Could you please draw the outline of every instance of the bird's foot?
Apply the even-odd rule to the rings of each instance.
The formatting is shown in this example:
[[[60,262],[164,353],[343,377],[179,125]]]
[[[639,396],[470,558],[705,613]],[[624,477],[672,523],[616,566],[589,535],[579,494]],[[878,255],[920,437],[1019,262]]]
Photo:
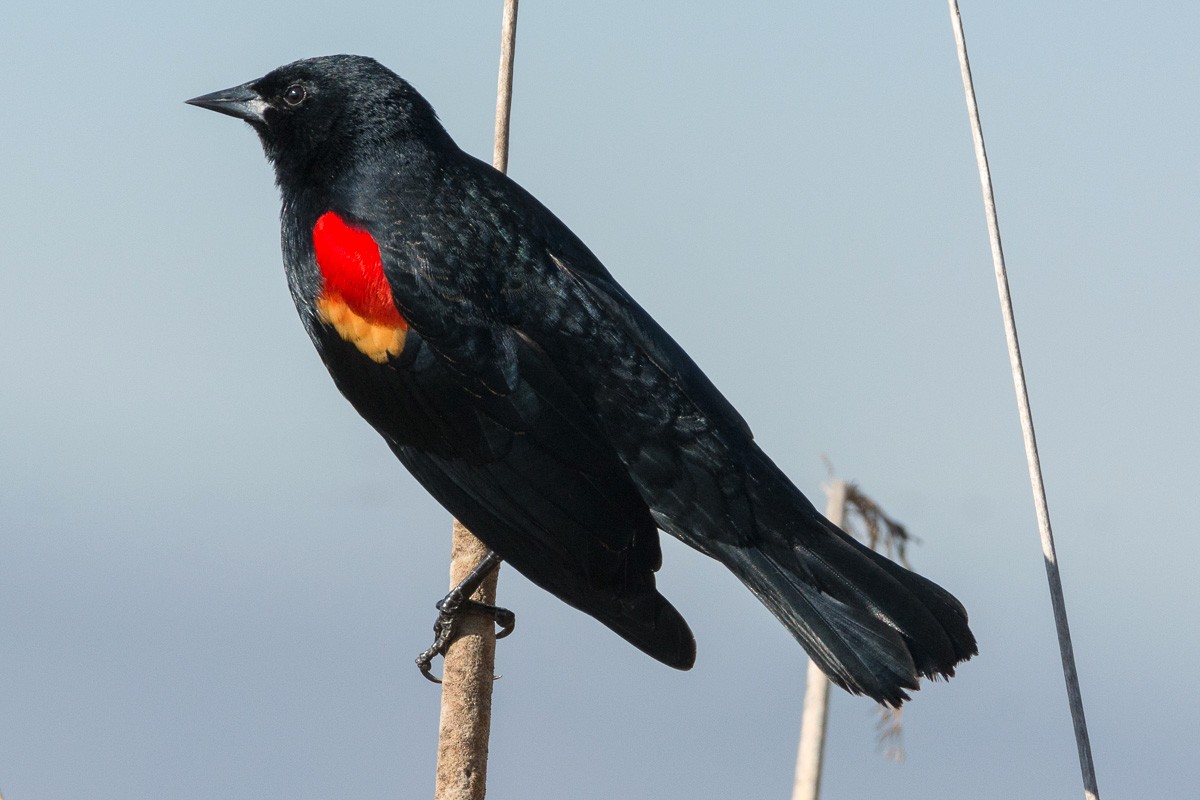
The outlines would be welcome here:
[[[432,661],[437,655],[445,656],[448,646],[454,638],[456,623],[463,614],[482,614],[493,620],[500,628],[495,635],[497,639],[503,638],[511,633],[515,627],[515,615],[511,610],[469,599],[483,581],[500,564],[500,558],[493,553],[489,553],[472,571],[469,575],[449,592],[436,606],[439,613],[434,625],[434,643],[417,657],[416,663],[423,676],[434,683],[442,683],[432,672]]]
[[[440,679],[432,673],[432,660],[439,655],[444,656],[448,647],[455,634],[456,623],[463,614],[479,614],[490,617],[500,627],[496,634],[496,639],[504,638],[512,632],[515,627],[515,615],[511,610],[463,598],[453,608],[444,600],[436,604],[439,614],[434,625],[435,638],[431,646],[417,657],[416,663],[423,676],[435,683],[441,683]]]

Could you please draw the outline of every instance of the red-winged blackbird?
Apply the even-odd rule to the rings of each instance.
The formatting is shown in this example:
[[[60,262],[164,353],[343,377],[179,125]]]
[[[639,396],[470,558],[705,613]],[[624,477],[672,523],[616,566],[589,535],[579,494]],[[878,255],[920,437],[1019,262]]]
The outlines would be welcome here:
[[[726,565],[785,625],[836,684],[884,703],[899,704],[922,676],[948,676],[977,650],[963,606],[948,592],[859,544],[826,520],[753,441],[749,427],[688,356],[625,291],[581,241],[543,205],[509,178],[457,148],[427,101],[402,79],[370,58],[340,55],[294,62],[244,85],[187,101],[247,121],[259,135],[282,194],[282,246],[288,282],[302,321],[339,389],[429,492],[497,554],[535,583],[596,618],[651,656],[681,670],[694,664],[695,641],[684,619],[655,588],[660,528]]]

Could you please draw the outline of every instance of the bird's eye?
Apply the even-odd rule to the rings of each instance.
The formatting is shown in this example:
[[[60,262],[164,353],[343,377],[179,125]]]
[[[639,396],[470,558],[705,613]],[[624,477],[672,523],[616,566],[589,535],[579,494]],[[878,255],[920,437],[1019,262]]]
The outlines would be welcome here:
[[[293,107],[299,106],[306,98],[307,94],[305,88],[300,84],[291,84],[284,92],[282,96],[283,100],[288,106]]]

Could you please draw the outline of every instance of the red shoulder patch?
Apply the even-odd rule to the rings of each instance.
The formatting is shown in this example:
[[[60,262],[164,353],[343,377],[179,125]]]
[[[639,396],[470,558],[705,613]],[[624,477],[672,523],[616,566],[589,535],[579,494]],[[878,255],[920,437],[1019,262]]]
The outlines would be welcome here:
[[[324,281],[322,292],[316,299],[316,307],[321,320],[332,326],[343,339],[355,345],[359,351],[378,363],[385,363],[402,352],[406,339],[408,324],[395,306],[394,299],[383,271],[379,247],[367,231],[351,227],[334,212],[327,212],[320,217],[314,226],[313,237],[315,256]]]
[[[393,327],[407,327],[407,323],[396,308],[391,290],[383,271],[379,247],[367,231],[351,227],[333,211],[324,213],[313,227],[313,239],[316,261],[324,279],[323,298],[328,299],[338,298],[358,316],[372,323]]]

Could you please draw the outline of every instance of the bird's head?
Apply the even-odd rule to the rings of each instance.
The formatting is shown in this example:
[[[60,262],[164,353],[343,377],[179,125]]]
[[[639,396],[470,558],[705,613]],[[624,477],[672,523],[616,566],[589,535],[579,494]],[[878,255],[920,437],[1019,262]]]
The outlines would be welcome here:
[[[302,60],[277,68],[262,77],[234,87],[189,99],[187,103],[245,120],[256,130],[281,186],[333,179],[350,166],[381,157],[384,153],[407,152],[414,156],[423,150],[439,147],[448,137],[428,102],[408,83],[370,57],[337,55]]]

